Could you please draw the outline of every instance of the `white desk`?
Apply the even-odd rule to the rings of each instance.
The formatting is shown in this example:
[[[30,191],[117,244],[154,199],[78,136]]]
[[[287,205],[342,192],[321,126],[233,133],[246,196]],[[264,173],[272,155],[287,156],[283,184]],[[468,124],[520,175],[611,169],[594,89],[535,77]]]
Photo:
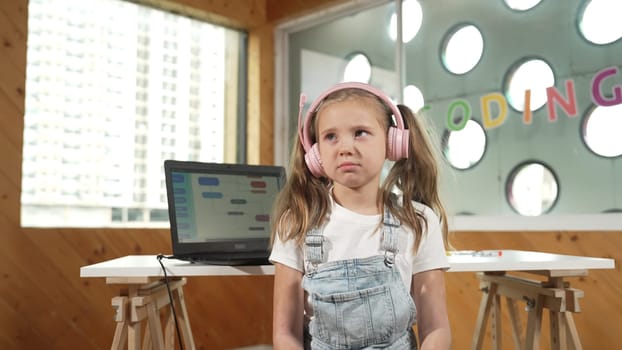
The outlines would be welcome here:
[[[586,276],[589,269],[612,269],[616,266],[613,259],[597,258],[512,250],[486,250],[482,251],[457,251],[449,253],[450,272],[477,272],[483,294],[472,344],[472,349],[481,349],[488,317],[492,315],[493,345],[498,350],[501,346],[501,321],[500,296],[506,297],[512,324],[513,338],[516,349],[538,349],[542,311],[547,308],[551,314],[551,349],[582,348],[571,313],[580,311],[578,301],[583,295],[582,291],[571,288],[563,277]],[[159,308],[168,305],[161,282],[164,273],[155,255],[132,255],[81,267],[80,276],[84,278],[106,278],[107,284],[117,284],[129,286],[129,290],[114,298],[112,302],[117,311],[117,328],[112,348],[122,348],[127,340],[129,349],[140,349],[140,321],[148,316],[141,317],[140,307],[147,305],[149,300],[158,300],[152,304]],[[194,348],[184,303],[182,287],[187,276],[206,276],[267,275],[274,274],[274,266],[222,266],[197,264],[171,259],[162,259],[168,276],[177,281],[176,294],[185,324],[185,337],[188,349]],[[170,336],[161,341],[162,335],[158,330],[159,324],[149,326],[143,344],[152,342],[155,348],[172,346]],[[515,308],[515,301],[526,302],[529,310],[526,334],[523,338]],[[541,282],[510,275],[514,270],[548,277],[547,281]],[[151,308],[152,319],[156,318]],[[151,299],[146,299],[144,295],[149,295]],[[171,331],[169,321],[167,330]]]
[[[483,251],[457,251],[449,253],[450,272],[536,271],[565,271],[599,269],[613,269],[615,265],[613,259],[597,258],[513,250],[487,250]],[[82,267],[79,275],[84,278],[89,277],[163,277],[164,275],[155,255],[130,255]],[[260,266],[222,266],[198,264],[172,259],[163,259],[162,261],[167,270],[169,276],[187,277],[192,276],[235,275],[269,275],[274,273],[274,267],[270,265]]]

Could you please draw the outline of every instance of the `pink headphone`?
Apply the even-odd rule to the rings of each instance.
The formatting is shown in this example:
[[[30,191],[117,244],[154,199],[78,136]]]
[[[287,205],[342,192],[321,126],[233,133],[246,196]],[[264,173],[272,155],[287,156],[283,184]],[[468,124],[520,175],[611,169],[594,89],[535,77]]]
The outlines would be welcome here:
[[[403,118],[399,110],[391,100],[381,91],[367,84],[355,82],[347,82],[338,84],[329,89],[320,95],[309,108],[305,116],[304,125],[302,122],[302,112],[306,99],[305,95],[301,93],[299,107],[298,124],[299,138],[305,152],[305,162],[311,173],[316,177],[320,177],[325,175],[319,153],[319,147],[317,143],[311,144],[311,138],[309,134],[309,129],[312,115],[316,110],[321,102],[330,94],[337,91],[350,88],[357,88],[369,92],[382,100],[392,111],[396,122],[396,126],[390,126],[388,133],[388,159],[394,161],[408,157],[409,136],[409,132],[404,126]]]

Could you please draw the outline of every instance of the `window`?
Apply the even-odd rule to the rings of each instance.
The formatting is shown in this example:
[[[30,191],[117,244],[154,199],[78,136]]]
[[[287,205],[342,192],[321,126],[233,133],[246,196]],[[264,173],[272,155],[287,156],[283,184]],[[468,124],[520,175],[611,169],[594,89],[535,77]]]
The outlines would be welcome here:
[[[421,27],[423,14],[421,6],[417,0],[405,0],[402,4],[402,43],[409,43],[416,35]],[[395,13],[393,13],[389,22],[389,35],[394,42],[397,38],[397,17]]]
[[[538,216],[549,212],[553,207],[558,197],[558,182],[556,177],[552,170],[546,165],[540,162],[526,162],[515,167],[511,172],[507,183],[506,194],[511,207],[518,213],[524,216]]]
[[[344,70],[343,77],[343,82],[356,82],[369,83],[371,76],[371,64],[368,58],[365,54],[361,53],[355,53],[349,58]]]
[[[510,105],[517,111],[524,111],[527,101],[531,111],[535,111],[544,105],[547,100],[546,88],[555,85],[555,78],[551,66],[543,60],[539,59],[526,59],[519,62],[510,68],[510,72],[506,78],[505,89],[505,94]],[[529,100],[525,99],[528,92],[529,94]]]
[[[620,130],[622,130],[622,104],[611,106],[594,106],[585,116],[582,125],[582,137],[584,142],[591,151],[600,156],[614,158],[622,155],[622,141],[620,138]]]
[[[586,1],[578,17],[578,22],[579,30],[585,39],[594,44],[599,45],[604,45],[612,43],[622,38],[622,23],[619,19],[619,14],[622,13],[622,4],[618,1],[612,1],[595,0],[591,1]]]
[[[416,112],[423,108],[425,103],[423,95],[419,88],[414,85],[407,85],[404,89],[404,102],[412,111]]]
[[[244,88],[236,82],[226,81],[225,72],[242,70],[245,65],[245,33],[214,25],[206,22],[121,0],[30,0],[28,9],[29,17],[24,138],[22,191],[21,220],[23,226],[56,227],[167,226],[166,201],[162,166],[164,158],[218,162],[245,162],[243,150],[225,150],[225,143],[237,146],[235,126],[245,123],[245,116],[235,107],[243,102],[224,107],[226,101],[245,101]],[[189,142],[191,135],[200,138],[201,142]]]
[[[465,25],[459,25],[449,32],[445,38],[442,50],[443,54],[442,61],[446,69],[455,74],[464,74],[470,71],[475,67],[482,57],[484,46],[484,41],[480,30],[474,25],[467,24]]]
[[[483,157],[486,146],[486,135],[481,125],[470,118],[466,123],[463,129],[456,131],[452,131],[446,130],[442,142],[442,146],[443,154],[452,167],[457,169],[464,170],[474,167]]]
[[[371,65],[370,84],[379,88],[395,101],[405,104],[429,121],[431,137],[443,159],[439,184],[450,215],[468,213],[478,216],[471,221],[455,220],[456,229],[514,229],[516,223],[527,223],[528,229],[547,227],[551,216],[600,213],[621,208],[620,190],[622,162],[622,104],[620,100],[622,43],[621,0],[550,1],[530,0],[462,1],[414,1],[415,10],[408,10],[408,0],[403,0],[403,43],[395,40],[396,26],[392,20],[398,1],[364,2],[350,1],[278,25],[275,91],[275,163],[286,165],[296,129],[300,93],[305,93],[309,103],[325,89],[343,79],[343,68],[352,53],[364,53]],[[514,193],[509,198],[506,189],[508,175],[519,163],[535,158],[543,165],[525,168],[526,176],[516,175]],[[583,228],[620,227],[622,221],[618,213],[607,218],[576,222]],[[555,226],[566,227],[568,223],[561,219]],[[409,25],[418,29],[407,35]],[[526,220],[522,215],[541,216]],[[531,183],[523,178],[543,180]]]
[[[533,8],[541,2],[541,0],[504,0],[505,4],[513,10],[518,11],[525,11],[529,10]]]

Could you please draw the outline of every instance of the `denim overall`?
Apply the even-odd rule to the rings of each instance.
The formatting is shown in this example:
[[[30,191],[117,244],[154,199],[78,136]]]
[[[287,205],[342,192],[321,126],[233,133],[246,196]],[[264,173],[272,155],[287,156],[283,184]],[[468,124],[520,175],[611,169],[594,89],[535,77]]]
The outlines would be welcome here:
[[[387,210],[384,216],[384,224],[381,247],[385,254],[365,258],[331,261],[318,266],[323,260],[323,238],[321,229],[313,229],[308,232],[305,241],[305,274],[301,285],[308,294],[308,302],[312,304],[313,315],[305,332],[305,347],[308,348],[310,338],[310,348],[316,350],[351,349],[417,349],[417,343],[412,328],[415,321],[416,309],[411,297],[400,276],[398,269],[394,268],[395,256],[397,252],[397,235],[393,230],[400,225]]]

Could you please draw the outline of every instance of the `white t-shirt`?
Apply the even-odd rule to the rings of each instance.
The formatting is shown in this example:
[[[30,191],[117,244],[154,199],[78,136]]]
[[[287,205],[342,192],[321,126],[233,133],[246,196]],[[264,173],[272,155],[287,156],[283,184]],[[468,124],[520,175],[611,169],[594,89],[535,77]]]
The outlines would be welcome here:
[[[330,217],[323,230],[324,242],[324,262],[365,257],[384,254],[381,248],[382,225],[378,225],[382,218],[382,215],[361,215],[343,207],[333,201]],[[395,266],[398,268],[406,289],[410,292],[410,286],[413,274],[434,269],[448,269],[449,265],[445,250],[438,216],[429,207],[417,202],[413,202],[416,209],[424,214],[427,220],[428,231],[422,237],[417,253],[413,255],[414,235],[404,224],[397,228],[393,233],[398,235],[398,250],[395,260]],[[279,263],[304,273],[304,247],[298,246],[294,240],[283,242],[277,236],[271,251],[270,259],[271,263]]]

